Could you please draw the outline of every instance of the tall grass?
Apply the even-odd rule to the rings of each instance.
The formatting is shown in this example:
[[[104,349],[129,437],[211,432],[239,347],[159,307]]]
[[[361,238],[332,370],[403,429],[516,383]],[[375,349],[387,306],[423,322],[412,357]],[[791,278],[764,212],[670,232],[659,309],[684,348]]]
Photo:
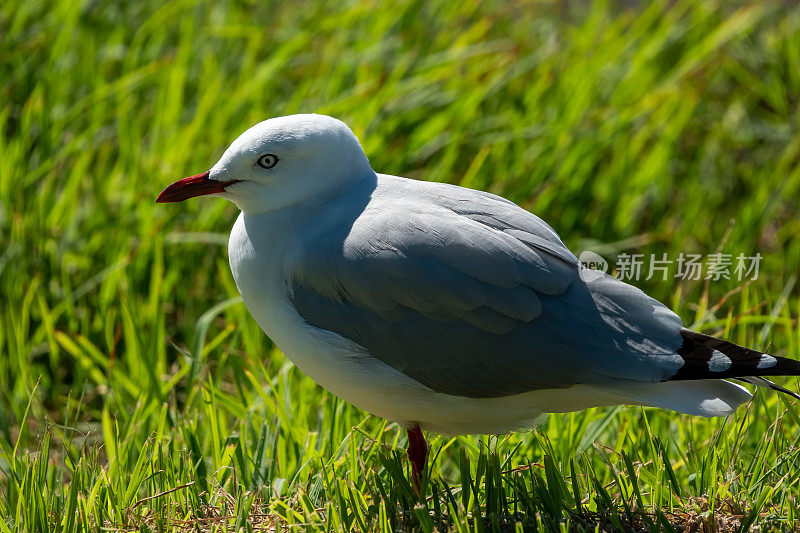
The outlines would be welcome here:
[[[688,325],[779,354],[800,354],[799,298],[800,234],[800,10],[793,3],[684,0],[638,3],[435,2],[210,2],[195,0],[129,2],[11,1],[0,5],[0,405],[0,530],[131,528],[250,528],[296,524],[327,530],[451,529],[678,528],[690,526],[797,529],[800,419],[795,403],[763,391],[732,418],[708,420],[641,408],[608,408],[553,416],[535,432],[492,437],[433,438],[433,460],[421,499],[408,483],[404,432],[327,394],[291,365],[260,331],[241,304],[226,261],[226,235],[237,213],[221,200],[201,200],[164,208],[152,201],[170,181],[208,168],[240,131],[263,118],[298,112],[321,112],[343,118],[358,134],[375,170],[425,179],[447,181],[502,194],[549,220],[572,248],[649,253],[762,253],[760,276],[752,282],[643,279],[636,284],[673,307]]]

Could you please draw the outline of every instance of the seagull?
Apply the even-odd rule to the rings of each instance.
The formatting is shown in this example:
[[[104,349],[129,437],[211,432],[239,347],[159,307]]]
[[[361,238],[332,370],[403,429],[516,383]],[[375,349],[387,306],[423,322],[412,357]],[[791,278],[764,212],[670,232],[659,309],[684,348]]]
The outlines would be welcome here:
[[[274,343],[316,383],[355,406],[407,428],[409,457],[416,486],[424,469],[428,449],[422,430],[443,434],[494,434],[531,428],[542,414],[621,404],[656,407],[706,417],[729,415],[752,396],[746,388],[729,380],[734,379],[800,397],[762,377],[800,375],[799,361],[770,355],[684,328],[681,319],[669,308],[634,287],[600,271],[585,268],[546,222],[501,196],[448,184],[415,180],[374,172],[355,134],[342,121],[323,115],[303,114],[269,119],[252,126],[234,141],[211,170],[175,182],[158,195],[157,202],[177,202],[202,195],[228,199],[241,210],[229,238],[229,260],[235,282],[250,314]]]

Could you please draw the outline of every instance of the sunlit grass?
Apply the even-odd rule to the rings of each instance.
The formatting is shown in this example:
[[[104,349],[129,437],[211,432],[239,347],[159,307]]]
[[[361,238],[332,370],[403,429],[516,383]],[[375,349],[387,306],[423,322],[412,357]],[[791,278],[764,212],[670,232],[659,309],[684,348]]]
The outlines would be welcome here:
[[[292,366],[262,333],[241,304],[227,264],[225,243],[236,209],[220,199],[155,206],[156,193],[177,178],[206,170],[240,131],[263,118],[297,112],[320,112],[343,118],[358,134],[375,170],[455,183],[503,194],[549,221],[573,250],[650,253],[762,253],[759,279],[743,285],[737,281],[639,280],[636,284],[671,306],[693,327],[779,354],[800,355],[800,293],[795,283],[800,264],[800,11],[790,3],[669,1],[627,7],[604,1],[585,9],[517,2],[353,2],[261,3],[184,1],[115,3],[10,2],[0,5],[0,402],[0,530],[142,529],[268,527],[299,524],[326,530],[580,528],[631,526],[659,530],[702,523],[722,527],[798,528],[800,410],[791,400],[763,392],[728,420],[695,418],[652,409],[614,408],[551,416],[538,431],[497,437],[435,438],[423,499],[417,498],[408,481],[404,431],[330,396]],[[798,389],[797,379],[780,382]]]

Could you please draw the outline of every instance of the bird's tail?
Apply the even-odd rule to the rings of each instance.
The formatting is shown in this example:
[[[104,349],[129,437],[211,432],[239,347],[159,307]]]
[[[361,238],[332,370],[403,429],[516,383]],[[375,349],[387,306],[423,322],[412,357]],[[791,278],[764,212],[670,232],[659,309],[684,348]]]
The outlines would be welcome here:
[[[683,344],[677,353],[683,358],[684,364],[674,376],[662,382],[645,384],[639,383],[614,387],[615,392],[627,402],[673,410],[683,413],[709,417],[731,415],[740,404],[750,401],[752,395],[743,387],[725,379],[733,379],[772,389],[800,399],[800,395],[771,382],[762,376],[800,376],[800,362],[790,359],[767,354],[686,329],[682,329]]]
[[[800,361],[770,355],[684,328],[681,332],[683,344],[677,353],[684,359],[684,365],[668,381],[702,380],[723,378],[734,379],[775,390],[800,399],[800,395],[773,383],[762,376],[800,376]]]

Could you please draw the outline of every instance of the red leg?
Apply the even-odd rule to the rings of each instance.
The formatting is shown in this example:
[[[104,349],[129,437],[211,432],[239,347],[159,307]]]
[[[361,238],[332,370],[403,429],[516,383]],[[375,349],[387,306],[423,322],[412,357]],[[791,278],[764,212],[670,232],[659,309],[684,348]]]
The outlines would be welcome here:
[[[407,430],[409,444],[408,449],[408,454],[412,469],[413,481],[417,490],[419,490],[421,477],[425,467],[425,463],[428,449],[423,433],[417,424]]]

